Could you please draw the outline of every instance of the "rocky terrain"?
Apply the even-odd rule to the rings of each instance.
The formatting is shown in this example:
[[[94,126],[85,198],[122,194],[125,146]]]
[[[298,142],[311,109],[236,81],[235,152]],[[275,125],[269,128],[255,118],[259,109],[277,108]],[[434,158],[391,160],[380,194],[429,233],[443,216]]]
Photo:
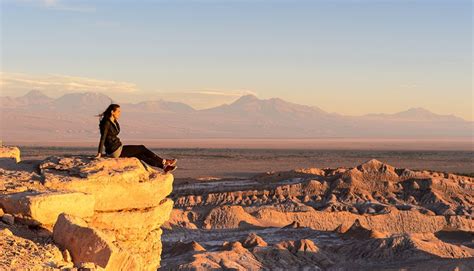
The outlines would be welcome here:
[[[473,270],[474,264],[474,178],[444,173],[395,168],[376,160],[371,160],[354,168],[319,169],[315,168],[261,174],[246,180],[216,180],[176,184],[172,195],[175,205],[171,218],[165,225],[166,229],[163,236],[164,250],[162,266],[163,270],[199,270],[218,269],[241,270],[437,270]]]
[[[0,248],[3,253],[0,259],[0,269],[33,270],[69,270],[75,268],[82,270],[159,270],[474,270],[474,178],[446,173],[395,168],[377,160],[371,160],[352,168],[299,169],[285,172],[269,172],[245,179],[187,179],[175,184],[171,174],[164,175],[134,158],[108,158],[94,159],[84,156],[51,156],[42,160],[21,161],[19,149],[2,147],[0,157]]]
[[[2,147],[0,153],[1,160],[0,173],[0,233],[0,246],[2,253],[0,260],[0,270],[50,270],[78,268],[84,270],[156,270],[160,265],[160,258],[162,247],[160,226],[168,219],[173,208],[173,201],[166,198],[172,191],[173,178],[172,174],[162,174],[135,158],[116,159],[110,158],[95,159],[83,156],[53,156],[41,161],[21,161],[18,148]]]

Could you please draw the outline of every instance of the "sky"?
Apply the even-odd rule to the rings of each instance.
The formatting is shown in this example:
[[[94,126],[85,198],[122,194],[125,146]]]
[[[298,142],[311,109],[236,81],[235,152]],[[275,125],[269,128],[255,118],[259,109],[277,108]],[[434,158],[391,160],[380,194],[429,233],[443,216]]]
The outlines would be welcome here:
[[[253,94],[263,99],[278,97],[291,102],[319,107],[325,111],[351,115],[361,115],[369,113],[394,113],[414,107],[422,107],[439,114],[452,114],[474,121],[472,81],[472,2],[468,0],[206,0],[107,1],[27,0],[1,0],[1,96],[19,96],[32,89],[38,89],[53,97],[75,91],[97,91],[109,95],[118,102],[134,102],[157,99],[186,102],[196,108],[206,108],[233,101],[242,95]]]

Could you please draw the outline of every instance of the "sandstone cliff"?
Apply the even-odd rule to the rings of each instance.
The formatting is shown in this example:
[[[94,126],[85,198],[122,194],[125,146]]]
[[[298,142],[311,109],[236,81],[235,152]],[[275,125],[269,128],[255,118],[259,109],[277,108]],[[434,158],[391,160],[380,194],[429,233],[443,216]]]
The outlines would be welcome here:
[[[166,198],[172,192],[173,178],[172,174],[163,174],[144,164],[135,158],[105,158],[95,159],[83,156],[54,156],[41,161],[15,163],[19,160],[19,149],[2,147],[0,157],[4,157],[0,163],[0,214],[5,223],[0,223],[0,227],[9,238],[22,238],[26,243],[28,239],[36,238],[35,242],[39,244],[35,249],[60,252],[61,257],[56,257],[44,262],[36,259],[33,266],[29,266],[27,257],[22,267],[21,253],[14,259],[1,259],[0,268],[35,269],[39,270],[64,267],[72,264],[78,267],[86,265],[97,269],[114,270],[156,270],[160,265],[162,224],[167,221],[173,208],[173,200]]]

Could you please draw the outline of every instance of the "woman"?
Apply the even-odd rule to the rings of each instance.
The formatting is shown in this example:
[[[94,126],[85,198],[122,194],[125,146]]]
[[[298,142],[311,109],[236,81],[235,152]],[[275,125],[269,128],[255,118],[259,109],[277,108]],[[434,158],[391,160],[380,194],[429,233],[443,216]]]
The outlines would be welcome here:
[[[110,104],[108,107],[99,117],[101,117],[99,126],[101,135],[99,144],[98,153],[95,158],[100,158],[105,146],[105,151],[107,155],[115,158],[120,157],[135,157],[143,161],[152,166],[161,168],[166,172],[174,171],[177,167],[176,165],[177,159],[162,159],[143,145],[123,145],[117,136],[120,131],[120,126],[118,122],[121,112],[120,106],[117,104]]]

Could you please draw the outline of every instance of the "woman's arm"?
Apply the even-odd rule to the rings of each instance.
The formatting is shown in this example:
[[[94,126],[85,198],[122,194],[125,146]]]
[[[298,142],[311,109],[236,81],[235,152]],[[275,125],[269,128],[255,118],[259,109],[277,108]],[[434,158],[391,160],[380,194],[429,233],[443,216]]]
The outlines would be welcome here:
[[[105,121],[103,129],[101,129],[101,135],[99,143],[98,152],[98,153],[96,157],[100,157],[104,149],[104,143],[109,129],[110,125],[109,121]]]

